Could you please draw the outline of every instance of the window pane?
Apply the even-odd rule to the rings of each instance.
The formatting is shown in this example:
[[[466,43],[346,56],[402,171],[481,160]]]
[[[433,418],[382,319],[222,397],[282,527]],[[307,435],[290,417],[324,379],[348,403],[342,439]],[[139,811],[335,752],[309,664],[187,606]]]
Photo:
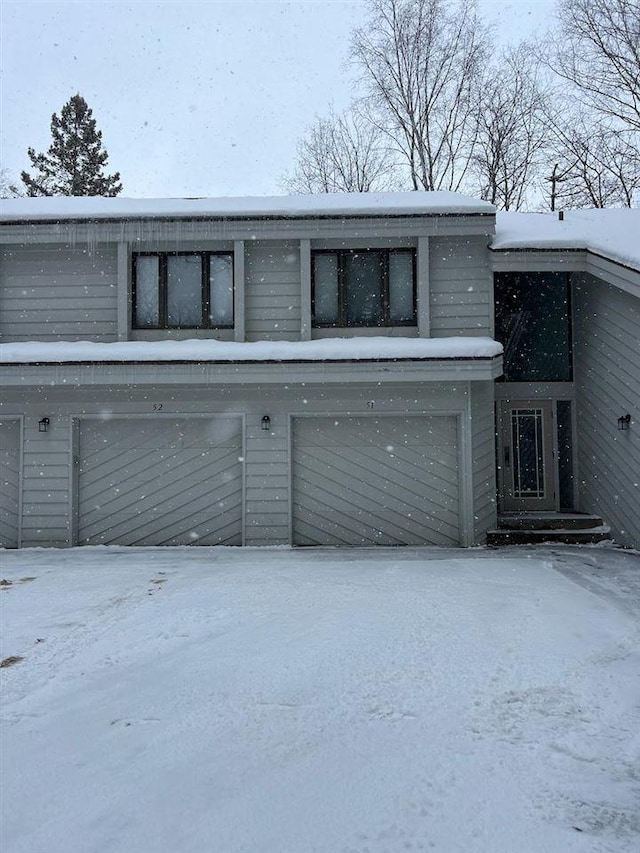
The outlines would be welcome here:
[[[390,252],[389,257],[389,319],[391,324],[413,321],[415,316],[414,305],[413,258],[412,253],[404,252]]]
[[[313,256],[314,269],[314,324],[336,324],[339,320],[338,277],[338,262],[336,254],[324,253]]]
[[[201,257],[197,255],[187,255],[183,256],[168,256],[167,261],[167,318],[169,327],[196,327],[202,325],[202,286]]]
[[[557,428],[558,464],[560,499],[560,509],[565,510],[572,510],[574,505],[573,451],[571,417],[571,401],[557,401]]]
[[[233,255],[211,255],[209,259],[209,321],[211,326],[233,326],[233,299],[234,295],[233,288]]]
[[[136,256],[135,261],[135,314],[134,323],[136,328],[157,327],[159,323],[159,258],[155,256]]]
[[[545,498],[544,457],[542,422],[543,412],[539,409],[514,409],[512,413],[512,436],[513,458],[514,498]]]
[[[568,276],[562,273],[497,273],[495,277],[495,293],[496,337],[504,346],[504,372],[506,381],[571,381],[571,357]]]
[[[382,321],[382,258],[380,252],[367,252],[360,254],[351,254],[346,257],[345,277],[347,326],[371,326],[380,325]]]

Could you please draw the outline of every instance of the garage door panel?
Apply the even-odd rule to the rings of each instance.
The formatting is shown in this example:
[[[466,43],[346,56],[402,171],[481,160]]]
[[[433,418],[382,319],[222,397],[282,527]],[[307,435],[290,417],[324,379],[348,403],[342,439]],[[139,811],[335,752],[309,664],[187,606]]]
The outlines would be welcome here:
[[[455,510],[457,506],[457,496],[440,493],[441,497],[436,501],[416,492],[416,483],[411,483],[411,490],[403,492],[401,484],[385,481],[382,489],[377,488],[378,478],[366,482],[358,479],[357,468],[346,466],[343,470],[351,479],[348,489],[344,491],[344,483],[339,480],[337,474],[333,478],[324,476],[324,470],[318,467],[307,469],[298,475],[306,481],[304,492],[301,496],[299,502],[317,508],[325,506],[337,509],[341,512],[350,513],[356,505],[358,513],[367,512],[372,514],[397,513],[401,518],[422,518],[436,513],[441,509]]]
[[[139,479],[152,470],[154,475],[149,483],[146,495],[151,496],[164,492],[172,483],[178,490],[180,482],[190,483],[193,474],[197,472],[204,462],[209,465],[209,476],[213,478],[226,476],[237,461],[239,453],[237,449],[215,457],[201,450],[194,451],[190,450],[169,453],[165,450],[146,452],[141,456],[137,453],[123,451],[118,454],[118,461],[107,466],[103,464],[94,468],[83,464],[80,471],[91,470],[91,479],[87,481],[84,494],[86,504],[93,500],[102,504],[111,497],[125,501],[128,493],[134,501],[139,498],[137,494]],[[123,479],[123,470],[127,476]]]
[[[242,518],[242,443],[241,420],[237,418],[195,418],[118,419],[82,422],[80,427],[78,488],[79,498],[78,540],[82,543],[153,545],[178,544],[241,544]]]
[[[7,548],[14,548],[18,546],[19,528],[20,455],[20,422],[16,420],[2,420],[0,424],[0,546]]]
[[[449,465],[442,465],[440,461],[416,454],[411,461],[403,457],[402,451],[384,455],[368,449],[354,457],[353,450],[341,448],[332,452],[322,449],[313,448],[307,450],[304,460],[300,462],[301,468],[314,473],[323,478],[331,479],[329,472],[335,469],[333,463],[337,459],[342,460],[338,470],[333,472],[339,479],[333,481],[339,486],[343,481],[341,475],[348,472],[354,479],[350,486],[377,501],[377,491],[382,491],[391,496],[395,494],[400,500],[408,500],[412,493],[421,503],[424,498],[424,491],[420,489],[420,480],[415,479],[416,468],[427,470],[438,492],[445,495],[449,494],[457,501],[457,460],[449,460]],[[315,482],[312,478],[311,485]]]
[[[337,498],[348,495],[359,496],[359,506],[368,501],[377,506],[382,495],[387,502],[396,499],[400,507],[413,506],[417,511],[424,510],[428,495],[420,486],[421,480],[415,478],[416,467],[423,475],[427,472],[440,504],[448,498],[457,506],[457,466],[439,475],[435,474],[436,465],[431,466],[422,458],[412,466],[401,465],[401,460],[390,460],[380,453],[378,457],[378,470],[373,470],[371,464],[376,461],[374,456],[368,455],[363,465],[361,455],[354,459],[353,454],[341,449],[333,454],[326,451],[320,453],[314,448],[299,462],[298,475],[308,483],[306,494],[319,487],[328,493],[335,489]],[[348,491],[345,491],[345,474],[349,477]]]
[[[300,544],[375,545],[418,544],[457,544],[459,540],[459,513],[457,423],[453,416],[379,417],[300,418],[293,423],[293,518],[294,542]]]
[[[199,506],[197,501],[180,511],[156,514],[152,512],[137,516],[135,520],[117,523],[112,526],[108,523],[95,523],[94,528],[94,535],[107,535],[109,540],[125,545],[148,545],[151,541],[155,545],[203,544],[207,545],[224,544],[238,544],[238,531],[241,527],[241,510],[236,506],[224,513],[224,521],[217,517],[212,520],[209,502],[204,506]]]
[[[456,503],[452,502],[447,506],[432,502],[418,509],[395,505],[385,499],[382,506],[373,502],[362,503],[355,510],[353,497],[348,495],[343,498],[338,497],[334,492],[316,491],[311,497],[300,500],[297,505],[296,514],[301,517],[305,516],[311,519],[316,515],[330,523],[333,527],[342,525],[350,529],[362,531],[368,522],[376,530],[376,537],[381,530],[393,538],[402,539],[406,536],[423,537],[425,525],[457,540],[458,533],[458,516]]]
[[[135,515],[141,522],[153,519],[157,527],[175,520],[186,519],[198,511],[209,510],[213,501],[221,511],[227,506],[230,510],[240,502],[241,494],[241,483],[235,480],[229,483],[222,483],[211,480],[205,493],[200,489],[196,492],[191,485],[188,489],[168,492],[166,488],[160,488],[138,500],[135,490],[129,490],[121,502],[118,494],[93,506],[85,504],[83,514],[83,524],[87,530],[94,528],[93,533],[101,528],[118,535],[135,526]]]
[[[406,446],[425,446],[425,436],[429,436],[429,446],[448,445],[456,447],[456,419],[452,416],[427,416],[423,418],[405,417],[374,418],[370,416],[366,417],[337,417],[299,419],[295,422],[298,439],[306,446],[362,447],[368,444],[379,446],[383,440],[389,442],[396,440]]]

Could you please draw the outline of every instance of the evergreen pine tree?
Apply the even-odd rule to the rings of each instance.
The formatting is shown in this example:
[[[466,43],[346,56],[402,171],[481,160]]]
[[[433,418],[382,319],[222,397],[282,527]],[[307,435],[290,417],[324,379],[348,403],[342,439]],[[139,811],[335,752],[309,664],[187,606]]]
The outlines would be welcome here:
[[[108,155],[102,144],[102,132],[96,129],[96,122],[86,102],[78,92],[63,107],[59,116],[54,113],[51,122],[52,142],[47,152],[38,154],[32,148],[28,148],[28,155],[34,168],[39,171],[34,177],[24,171],[20,174],[28,196],[94,196],[115,197],[122,191],[119,172],[108,176],[103,171],[108,159]]]

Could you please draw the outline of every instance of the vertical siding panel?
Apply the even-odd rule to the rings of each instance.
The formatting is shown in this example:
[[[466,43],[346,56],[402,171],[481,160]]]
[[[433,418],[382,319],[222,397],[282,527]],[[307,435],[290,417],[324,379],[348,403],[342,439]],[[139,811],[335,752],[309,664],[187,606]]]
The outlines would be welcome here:
[[[429,238],[425,237],[419,237],[418,242],[416,263],[417,275],[416,287],[417,299],[417,309],[418,333],[420,337],[430,337],[431,333],[430,320],[430,290],[429,257],[430,253]]]
[[[246,300],[245,261],[245,245],[244,241],[239,240],[234,242],[234,340],[240,342],[245,342],[245,322]]]
[[[44,246],[26,249],[21,247],[3,252],[0,262],[0,339],[5,342],[36,340],[46,341],[71,340],[115,341],[118,336],[118,262],[116,246],[98,246],[92,252],[88,248],[63,246]]]
[[[125,341],[129,339],[129,334],[131,327],[131,310],[132,300],[130,297],[131,292],[129,246],[126,242],[120,241],[117,246],[117,337],[119,341]]]
[[[590,275],[576,275],[574,293],[574,343],[577,410],[579,510],[600,514],[611,527],[614,538],[620,544],[640,547],[640,305],[638,299]],[[629,431],[617,430],[617,417],[631,413],[632,421]]]
[[[311,312],[312,308],[311,301],[311,241],[307,239],[300,240],[300,268],[301,290],[301,340],[311,340]]]

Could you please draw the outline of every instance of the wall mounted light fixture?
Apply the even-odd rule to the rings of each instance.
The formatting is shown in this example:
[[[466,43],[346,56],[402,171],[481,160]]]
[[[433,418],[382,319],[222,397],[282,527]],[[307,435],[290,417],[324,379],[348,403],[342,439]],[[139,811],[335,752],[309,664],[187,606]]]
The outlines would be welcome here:
[[[627,414],[619,417],[617,422],[619,430],[628,430],[630,426],[631,418],[631,414]]]
[[[270,418],[268,415],[264,415],[261,420],[261,429],[264,431],[269,431],[271,427],[271,423]]]
[[[38,424],[38,428],[39,432],[47,432],[50,424],[50,420],[48,417],[44,417],[39,420]]]

